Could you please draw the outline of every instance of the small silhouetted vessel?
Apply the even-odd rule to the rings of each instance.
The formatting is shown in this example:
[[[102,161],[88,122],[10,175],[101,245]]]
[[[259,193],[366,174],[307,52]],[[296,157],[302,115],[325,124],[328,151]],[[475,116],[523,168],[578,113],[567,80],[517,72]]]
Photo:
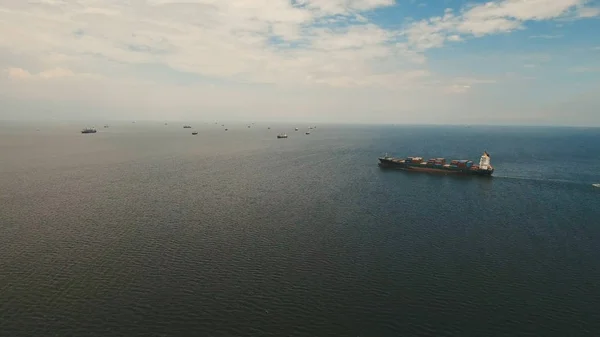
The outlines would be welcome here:
[[[281,133],[277,135],[277,138],[288,138],[287,134],[283,133]]]
[[[305,134],[308,135],[311,133],[307,131]]]
[[[199,133],[197,132],[192,132],[192,135],[196,135]]]
[[[191,128],[191,126],[189,125],[184,125],[183,128]]]
[[[82,134],[95,133],[98,131],[94,128],[84,128],[81,132]]]
[[[298,131],[300,129],[296,128],[295,127],[295,131]]]
[[[109,125],[104,125],[104,128],[109,128]]]

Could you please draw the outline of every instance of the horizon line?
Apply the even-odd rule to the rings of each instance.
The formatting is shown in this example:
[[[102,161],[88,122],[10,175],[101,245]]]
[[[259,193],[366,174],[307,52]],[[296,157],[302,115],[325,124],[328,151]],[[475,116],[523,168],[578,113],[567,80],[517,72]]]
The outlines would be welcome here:
[[[133,122],[150,123],[189,123],[196,122],[206,124],[212,124],[216,123],[220,124],[229,123],[249,125],[258,123],[263,125],[268,124],[332,125],[365,126],[403,126],[426,127],[526,127],[569,128],[600,128],[600,124],[596,125],[562,124],[509,124],[501,123],[497,124],[487,123],[425,123],[379,122],[334,122],[302,121],[298,120],[294,121],[279,121],[275,120],[271,121],[260,120],[256,121],[228,120],[219,120],[189,119],[164,120],[150,119],[101,119],[91,118],[89,119],[41,119],[37,120],[25,119],[0,119],[0,122],[34,123],[37,122],[66,122],[70,123],[91,122],[103,123],[110,122],[129,122],[133,124]]]

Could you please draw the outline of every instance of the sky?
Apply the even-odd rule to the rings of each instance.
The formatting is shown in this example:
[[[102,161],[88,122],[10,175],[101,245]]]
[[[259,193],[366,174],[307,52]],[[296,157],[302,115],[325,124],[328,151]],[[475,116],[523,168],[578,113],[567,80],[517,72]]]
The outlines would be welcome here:
[[[41,0],[0,0],[0,120],[118,120],[296,121],[346,123],[503,124],[600,126],[600,0],[506,0],[484,1],[443,0]]]

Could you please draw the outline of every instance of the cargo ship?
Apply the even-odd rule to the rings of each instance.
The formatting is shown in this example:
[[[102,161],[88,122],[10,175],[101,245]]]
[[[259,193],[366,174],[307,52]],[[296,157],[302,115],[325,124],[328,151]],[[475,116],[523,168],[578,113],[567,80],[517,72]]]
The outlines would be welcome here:
[[[494,171],[493,167],[490,163],[490,156],[485,150],[477,166],[472,160],[451,160],[447,163],[445,158],[434,158],[425,160],[421,157],[417,157],[397,158],[386,155],[379,158],[379,166],[383,168],[400,169],[400,170],[424,172],[450,174],[474,175],[483,176],[491,176]]]
[[[84,134],[92,133],[96,133],[98,131],[94,128],[86,128],[82,130],[81,133]]]

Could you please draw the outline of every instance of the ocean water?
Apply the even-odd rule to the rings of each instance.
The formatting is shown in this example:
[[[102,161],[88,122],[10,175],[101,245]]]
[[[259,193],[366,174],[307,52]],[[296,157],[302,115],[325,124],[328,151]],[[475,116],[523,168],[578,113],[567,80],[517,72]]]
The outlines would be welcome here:
[[[306,136],[307,125],[265,125],[228,124],[228,133],[219,125],[191,123],[200,135],[194,136],[179,123],[114,123],[96,134],[80,135],[81,124],[26,124],[0,123],[0,336],[518,336],[597,336],[600,331],[600,189],[590,185],[600,182],[600,129],[564,128],[455,127],[319,125]],[[477,160],[486,149],[496,170],[493,178],[444,176],[378,169],[377,157],[383,154]],[[288,132],[289,139],[275,139],[278,132]]]

